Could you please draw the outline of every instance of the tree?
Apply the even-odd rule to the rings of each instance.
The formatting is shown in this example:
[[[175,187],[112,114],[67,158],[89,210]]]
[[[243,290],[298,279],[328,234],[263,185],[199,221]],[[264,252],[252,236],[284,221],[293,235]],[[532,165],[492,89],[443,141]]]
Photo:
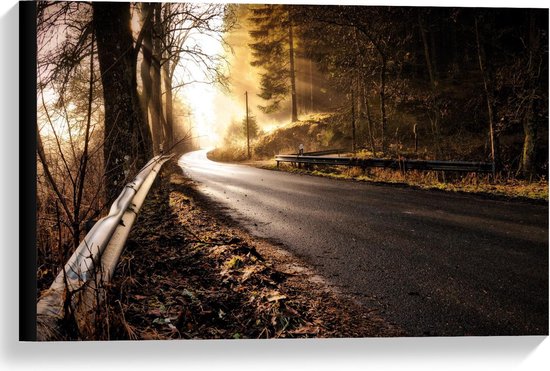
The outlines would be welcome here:
[[[93,23],[97,41],[97,48],[103,88],[105,115],[105,126],[104,165],[106,180],[106,190],[109,200],[117,196],[128,177],[133,175],[152,157],[151,135],[142,111],[137,90],[136,73],[137,53],[143,39],[143,33],[135,46],[130,27],[130,3],[111,3],[93,2]]]
[[[160,153],[162,147],[167,147],[168,133],[172,132],[167,127],[162,102],[162,93],[161,66],[163,50],[162,42],[164,37],[163,32],[161,14],[162,16],[162,3],[155,3],[152,5],[153,15],[153,33],[151,67],[150,71],[151,75],[151,98],[149,107],[151,118],[151,130],[153,134],[153,152],[156,154]]]
[[[220,4],[169,3],[155,4],[154,33],[155,48],[152,73],[156,82],[156,77],[160,76],[164,86],[163,92],[159,83],[154,84],[160,100],[155,106],[162,103],[162,94],[164,94],[164,107],[156,109],[162,127],[158,141],[164,143],[164,149],[170,148],[175,143],[174,102],[178,90],[190,84],[202,83],[211,84],[217,84],[224,88],[227,82],[226,61],[222,54],[207,49],[204,44],[214,41],[222,46],[226,46],[223,35],[234,26],[233,12],[231,6]]]
[[[68,34],[60,44],[50,43],[48,48],[44,48],[44,42],[49,43],[47,35],[59,30],[59,24],[52,17],[59,16],[71,10],[70,6],[58,4],[51,6],[42,3],[39,8],[38,41],[40,51],[37,57],[39,62],[37,95],[39,105],[37,109],[37,206],[38,255],[40,263],[46,266],[46,271],[52,272],[65,262],[70,254],[78,245],[87,220],[96,218],[103,211],[102,188],[101,123],[101,104],[98,98],[101,87],[97,82],[98,76],[94,34],[88,19],[84,17],[69,23],[77,29],[86,30],[85,36]],[[70,59],[75,50],[68,46],[75,45],[86,58]],[[72,37],[78,37],[79,43],[74,43]],[[49,63],[45,62],[53,56]]]
[[[430,48],[430,44],[433,45],[433,33],[429,32],[428,28],[425,24],[425,20],[430,14],[430,10],[420,9],[418,11],[418,27],[420,32],[424,54],[425,63],[428,71],[430,87],[431,92],[430,93],[429,102],[431,114],[429,114],[429,118],[435,139],[436,154],[439,159],[442,155],[441,144],[441,132],[440,128],[441,122],[441,116],[440,97],[438,75],[436,69],[437,64],[435,58],[434,48]],[[428,32],[432,42],[428,43]]]
[[[249,114],[248,121],[248,129],[247,126],[247,120],[245,116],[241,122],[241,136],[245,139],[249,136],[250,140],[253,140],[257,138],[259,134],[260,130],[258,125],[256,116]]]
[[[258,106],[261,110],[267,113],[271,113],[280,109],[282,101],[290,94],[291,104],[291,122],[298,121],[296,93],[295,46],[293,7],[288,5],[251,5],[250,9],[251,15],[249,19],[253,27],[249,32],[255,42],[248,45],[252,48],[254,60],[251,62],[251,66],[263,68],[260,74],[260,84],[261,92],[259,96],[267,102],[267,106]]]
[[[400,64],[400,58],[405,54],[401,51],[408,39],[407,30],[407,22],[408,8],[376,7],[345,7],[338,18],[344,25],[356,29],[372,48],[377,55],[378,59],[378,64],[377,68],[379,72],[378,89],[378,93],[380,104],[380,123],[381,131],[382,151],[386,152],[388,145],[387,131],[388,123],[387,101],[388,97],[387,86],[388,88],[388,73],[390,69],[390,65],[396,67]],[[400,19],[400,22],[395,22],[394,19]]]
[[[525,83],[522,96],[526,99],[523,107],[524,115],[522,121],[524,134],[524,138],[520,168],[524,177],[530,180],[532,180],[536,173],[536,158],[538,143],[538,132],[544,123],[548,124],[548,86],[541,81],[549,81],[542,76],[548,76],[548,33],[542,30],[545,25],[548,30],[547,15],[542,12],[536,13],[532,11],[527,14],[526,18],[527,28],[526,26],[527,41],[522,66],[523,73],[525,77]]]
[[[141,96],[142,104],[142,109],[144,114],[144,118],[147,123],[149,122],[149,110],[151,103],[151,99],[153,86],[151,74],[152,58],[153,54],[153,31],[152,22],[147,20],[153,18],[152,14],[154,9],[151,3],[144,2],[141,6],[142,22],[143,23],[142,30],[143,35],[142,48],[142,59],[140,71],[142,86]]]
[[[494,45],[494,40],[490,40],[489,46],[487,47],[480,41],[479,20],[477,14],[474,19],[476,43],[479,68],[482,78],[485,95],[487,110],[487,114],[489,125],[489,135],[491,150],[491,159],[493,163],[493,176],[495,175],[496,171],[498,156],[497,137],[495,133],[496,115],[494,83],[495,78],[491,62],[487,63],[487,59],[491,60],[491,53],[486,50],[491,49]],[[488,22],[490,28],[493,22]],[[490,57],[486,57],[488,53]],[[492,31],[491,34],[490,38],[492,38]]]
[[[478,61],[478,66],[483,88],[492,150],[500,171],[512,172],[512,165],[517,174],[527,179],[532,179],[540,170],[542,157],[537,158],[539,142],[539,130],[548,126],[542,124],[548,120],[548,97],[547,79],[542,79],[548,72],[548,33],[544,31],[548,27],[547,12],[536,9],[517,10],[507,9],[479,11],[468,15],[472,18],[471,27],[475,42]],[[522,141],[516,153],[503,153],[505,146],[499,146],[500,135],[522,135]]]

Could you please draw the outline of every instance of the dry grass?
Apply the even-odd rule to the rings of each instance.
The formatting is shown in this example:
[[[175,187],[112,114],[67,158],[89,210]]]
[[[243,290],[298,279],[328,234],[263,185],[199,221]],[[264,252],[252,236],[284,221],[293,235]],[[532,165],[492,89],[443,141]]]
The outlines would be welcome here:
[[[350,168],[341,166],[315,166],[309,170],[296,168],[282,162],[277,170],[292,172],[301,173],[337,179],[341,179],[370,182],[406,185],[423,189],[435,189],[452,192],[461,192],[518,199],[524,199],[540,201],[548,201],[548,181],[544,178],[531,182],[524,180],[502,178],[492,179],[490,175],[478,175],[473,173],[463,174],[446,174],[444,181],[443,181],[441,172],[425,171],[411,171],[403,172],[395,170],[374,168],[365,170],[355,167]],[[277,171],[276,161],[266,161],[251,162],[247,164]]]
[[[217,148],[207,153],[208,158],[214,161],[225,162],[239,162],[247,160],[247,152],[246,147],[238,146],[240,147],[228,146]]]

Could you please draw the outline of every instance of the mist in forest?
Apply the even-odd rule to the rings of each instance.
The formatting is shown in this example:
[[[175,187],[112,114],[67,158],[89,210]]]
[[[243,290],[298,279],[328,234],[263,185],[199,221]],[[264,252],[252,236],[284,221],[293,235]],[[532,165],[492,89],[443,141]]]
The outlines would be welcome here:
[[[236,11],[237,23],[235,28],[226,34],[224,38],[227,45],[225,52],[228,63],[228,83],[227,88],[219,87],[210,87],[209,92],[213,95],[212,102],[214,107],[222,109],[215,112],[215,123],[213,127],[218,144],[228,135],[227,130],[232,123],[241,122],[246,116],[245,92],[248,93],[249,116],[255,118],[260,130],[264,132],[269,132],[290,122],[290,96],[283,101],[279,110],[268,114],[263,112],[258,106],[265,106],[266,102],[260,97],[260,74],[264,72],[262,69],[251,65],[254,58],[250,46],[254,41],[250,34],[252,26],[249,20],[250,15],[248,5],[235,5]],[[331,108],[334,98],[331,93],[322,74],[317,69],[315,63],[297,54],[296,61],[296,86],[299,115],[304,118],[309,114],[324,111]]]

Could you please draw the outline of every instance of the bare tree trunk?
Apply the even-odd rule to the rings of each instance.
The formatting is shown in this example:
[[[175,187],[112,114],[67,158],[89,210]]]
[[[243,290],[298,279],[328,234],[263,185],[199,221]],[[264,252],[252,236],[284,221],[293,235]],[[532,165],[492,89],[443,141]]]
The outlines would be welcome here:
[[[533,102],[534,90],[529,99],[526,116],[523,121],[524,137],[521,165],[522,175],[527,179],[532,180],[535,173],[535,160],[536,148],[537,126],[533,119]]]
[[[313,87],[313,64],[312,60],[309,60],[309,70],[310,84],[309,88],[310,98],[310,113],[314,112],[314,106]]]
[[[70,223],[72,223],[73,214],[72,214],[68,205],[67,200],[62,191],[58,186],[52,173],[51,172],[46,156],[44,149],[38,125],[38,121],[36,124],[37,136],[36,135],[37,143],[37,153],[43,168],[44,174],[51,187],[62,206],[66,216]]]
[[[386,139],[387,121],[386,106],[385,97],[386,75],[387,64],[387,60],[386,56],[382,53],[380,53],[381,59],[380,82],[380,87],[379,94],[380,100],[381,122],[382,152],[385,154],[387,150],[387,137]]]
[[[438,64],[436,42],[436,32],[429,32],[429,36],[430,48],[429,46],[430,54],[430,58],[433,71],[433,77],[435,81],[439,81]]]
[[[540,41],[539,32],[537,32],[535,15],[531,11],[529,14],[529,28],[528,41],[529,55],[527,69],[527,75],[529,78],[527,85],[529,97],[525,116],[523,120],[524,138],[521,165],[522,174],[527,179],[532,180],[536,171],[535,167],[537,143],[537,124],[534,113],[534,103],[537,92],[538,80],[540,76],[540,66],[542,61],[539,55]]]
[[[356,104],[355,93],[355,87],[354,80],[352,77],[351,86],[351,118],[352,140],[352,152],[355,153],[356,151],[356,119],[355,108]]]
[[[165,95],[165,108],[166,136],[165,140],[167,148],[170,148],[174,143],[174,133],[173,110],[172,80],[172,75],[170,67],[170,61],[168,58],[163,65],[163,76]]]
[[[386,97],[386,82],[387,62],[388,62],[386,53],[383,44],[372,36],[371,32],[366,27],[356,24],[355,29],[363,34],[375,48],[380,58],[379,89],[380,108],[381,118],[380,122],[381,132],[382,151],[384,155],[387,148],[387,140],[386,136],[387,126]]]
[[[475,26],[476,40],[478,55],[478,59],[480,70],[481,71],[486,98],[487,107],[489,123],[489,130],[491,150],[491,157],[493,164],[493,177],[496,172],[497,156],[494,126],[495,124],[494,97],[493,99],[492,89],[490,86],[490,77],[487,72],[484,61],[484,49],[481,44],[478,26],[478,20],[475,16]]]
[[[149,124],[149,109],[152,91],[151,69],[152,59],[152,26],[150,22],[144,23],[144,29],[143,31],[144,35],[142,45],[142,51],[143,57],[141,65],[141,70],[142,92],[141,96],[142,100],[142,107],[145,121]],[[153,11],[152,3],[143,3],[143,15],[142,19],[151,12]]]
[[[298,121],[296,94],[295,64],[294,47],[294,42],[293,29],[291,13],[290,9],[288,13],[289,21],[289,47],[290,69],[291,96],[291,121],[294,122]]]
[[[425,60],[429,75],[431,89],[432,91],[432,97],[434,101],[433,106],[433,114],[430,118],[433,133],[435,138],[436,154],[439,159],[442,155],[440,133],[440,118],[441,114],[438,99],[439,92],[438,91],[438,83],[434,66],[434,61],[431,56],[428,43],[426,32],[420,12],[418,16],[418,21],[422,40],[424,49]],[[433,43],[433,37],[432,40],[432,45]]]
[[[367,88],[365,83],[363,79],[363,104],[365,108],[365,110],[367,121],[367,126],[369,138],[371,149],[371,151],[376,158],[376,150],[373,131],[373,124],[371,116],[370,107],[368,100]]]
[[[414,141],[414,152],[417,153],[418,151],[418,139],[417,124],[415,123],[413,127]]]
[[[457,29],[457,25],[454,21],[450,23],[451,31],[451,35],[452,67],[452,78],[455,79],[460,75],[461,70],[461,66],[459,62],[458,42]]]
[[[160,153],[161,147],[165,137],[162,132],[165,130],[165,123],[162,106],[161,83],[161,67],[160,63],[161,59],[161,51],[162,47],[161,42],[161,3],[156,3],[153,5],[154,11],[154,16],[153,29],[154,33],[153,42],[153,51],[151,68],[152,72],[152,90],[150,106],[151,116],[151,126],[153,142],[153,148],[154,154]]]
[[[144,120],[137,91],[135,53],[130,25],[130,3],[115,3],[93,2],[93,20],[96,36],[99,61],[103,88],[105,115],[104,167],[105,173],[105,187],[107,200],[114,199],[123,187],[127,177],[131,176],[139,170],[151,156],[151,140],[150,133]]]
[[[80,243],[81,208],[85,182],[87,173],[87,167],[89,159],[88,155],[89,147],[91,124],[94,77],[94,47],[95,35],[92,34],[91,50],[90,57],[90,71],[88,95],[87,116],[83,152],[81,156],[80,161],[77,178],[77,191],[75,192],[74,207],[73,213],[74,213],[72,233],[73,235],[73,247],[76,249]]]

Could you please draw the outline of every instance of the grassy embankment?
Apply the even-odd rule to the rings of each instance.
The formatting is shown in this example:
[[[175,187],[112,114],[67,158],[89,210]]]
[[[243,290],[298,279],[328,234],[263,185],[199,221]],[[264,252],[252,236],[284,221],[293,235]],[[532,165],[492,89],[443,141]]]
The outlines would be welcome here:
[[[466,174],[429,172],[423,171],[410,171],[404,172],[387,169],[365,169],[336,166],[313,166],[308,169],[299,169],[283,163],[277,168],[274,155],[281,153],[296,153],[299,144],[303,143],[307,151],[312,151],[337,148],[350,148],[351,139],[346,116],[337,114],[322,114],[309,117],[303,121],[283,126],[274,131],[260,136],[253,144],[252,159],[247,159],[245,147],[232,143],[209,152],[209,159],[226,162],[239,162],[267,169],[293,172],[338,179],[402,185],[428,189],[435,189],[454,192],[463,192],[502,197],[543,201],[548,199],[548,181],[544,176],[531,181],[516,178],[511,165],[493,180],[491,175],[470,173]],[[440,159],[434,152],[434,143],[427,133],[421,133],[420,146],[414,151],[414,136],[409,132],[396,130],[385,154],[371,151],[364,128],[358,130],[358,141],[364,148],[356,153],[356,157],[389,157],[393,158]],[[440,145],[445,151],[442,159],[451,160],[476,161],[488,161],[486,153],[486,139],[483,134],[460,132],[443,137]],[[521,142],[521,138],[511,137],[506,139],[509,150]]]

